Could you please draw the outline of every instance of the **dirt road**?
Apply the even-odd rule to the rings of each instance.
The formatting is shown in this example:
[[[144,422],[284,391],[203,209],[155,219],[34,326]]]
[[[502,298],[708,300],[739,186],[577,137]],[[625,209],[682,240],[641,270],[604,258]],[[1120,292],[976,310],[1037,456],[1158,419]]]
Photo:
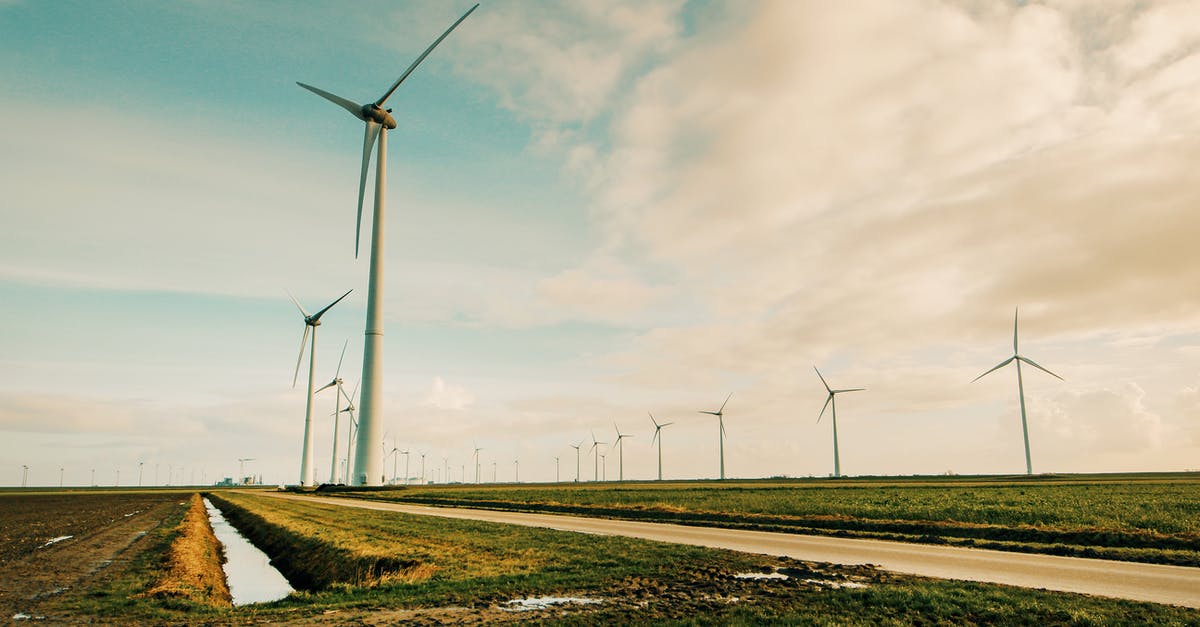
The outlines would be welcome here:
[[[889,571],[923,576],[1003,584],[1200,608],[1200,568],[1031,554],[871,540],[814,536],[541,514],[418,506],[351,499],[257,492],[272,497],[307,500],[340,506],[512,524],[594,534],[615,535],[841,564],[873,564]]]

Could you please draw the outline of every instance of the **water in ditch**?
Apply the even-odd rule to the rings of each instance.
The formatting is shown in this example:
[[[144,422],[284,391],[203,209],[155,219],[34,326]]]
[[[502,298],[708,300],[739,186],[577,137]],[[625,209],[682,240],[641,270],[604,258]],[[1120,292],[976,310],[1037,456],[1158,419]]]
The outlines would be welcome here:
[[[227,561],[223,567],[232,597],[232,603],[236,606],[273,601],[286,597],[293,589],[284,576],[270,564],[268,556],[241,535],[224,517],[222,513],[206,498],[204,502],[214,533],[223,546]]]

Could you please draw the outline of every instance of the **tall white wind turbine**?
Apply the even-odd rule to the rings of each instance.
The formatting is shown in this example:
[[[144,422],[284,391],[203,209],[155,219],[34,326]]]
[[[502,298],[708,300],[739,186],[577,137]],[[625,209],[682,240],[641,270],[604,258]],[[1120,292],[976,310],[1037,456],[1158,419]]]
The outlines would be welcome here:
[[[305,486],[311,486],[315,484],[315,474],[312,462],[314,446],[312,420],[312,403],[314,391],[314,374],[316,330],[320,323],[321,317],[331,308],[351,293],[352,289],[347,292],[322,309],[311,315],[307,313],[295,298],[289,293],[290,298],[300,311],[304,317],[305,326],[294,376],[293,388],[297,382],[299,368],[303,358],[305,346],[311,329],[312,335],[306,404],[306,413],[302,455],[300,485]]]
[[[725,435],[725,431],[723,425],[723,410],[732,394],[731,392],[721,406],[716,412],[708,411],[701,411],[697,413],[707,414],[717,416],[719,423],[719,445],[720,467],[720,479],[725,480],[724,449],[723,444]]]
[[[832,404],[833,441],[834,453],[834,477],[840,477],[840,463],[836,416],[836,395],[842,393],[865,390],[865,388],[844,389],[831,389],[817,368],[814,365],[814,369],[820,378],[828,393],[827,399],[822,409],[817,422],[819,423],[826,409]]]
[[[1016,362],[1018,383],[1019,401],[1020,406],[1027,472],[1027,475],[1032,475],[1032,470],[1025,402],[1023,391],[1023,383],[1021,367],[1021,361],[1063,381],[1060,376],[1048,370],[1031,360],[1019,354],[1018,345],[1018,313],[1015,308],[1014,312],[1013,355],[1004,361],[972,380],[977,381],[984,376],[1007,365],[1011,362]]]
[[[654,434],[651,443],[652,447],[657,439],[658,449],[658,480],[662,481],[662,457],[661,450],[662,440],[660,434],[662,428],[670,425],[674,423],[657,423],[652,414],[648,412],[650,418],[655,427]]]
[[[337,463],[339,422],[341,410],[340,404],[341,398],[344,393],[342,389],[343,380],[340,377],[340,370],[348,343],[348,339],[344,344],[343,348],[334,377],[331,382],[322,387],[315,392],[318,393],[330,388],[335,388],[335,404],[333,432],[332,447],[329,484],[337,484]]]
[[[632,437],[631,435],[621,433],[616,423],[614,421],[614,429],[616,433],[616,438],[614,442],[614,447],[618,448],[619,458],[619,481],[623,481],[623,438]]]
[[[390,109],[382,108],[386,101],[428,55],[464,20],[480,5],[476,4],[456,21],[422,53],[378,100],[363,105],[303,83],[297,84],[341,107],[365,123],[354,256],[358,256],[363,201],[367,174],[372,151],[378,141],[367,308],[363,360],[361,409],[354,468],[350,483],[354,485],[376,485],[382,478],[382,454],[377,456],[374,444],[382,424],[382,352],[383,314],[382,310],[384,213],[386,182],[387,131],[398,127]]]

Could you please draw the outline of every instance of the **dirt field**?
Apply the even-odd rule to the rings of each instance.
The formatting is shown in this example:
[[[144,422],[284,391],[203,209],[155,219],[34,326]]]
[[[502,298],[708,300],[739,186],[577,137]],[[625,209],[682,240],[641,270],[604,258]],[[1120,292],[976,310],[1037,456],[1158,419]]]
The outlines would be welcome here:
[[[0,570],[0,616],[12,618],[20,614],[35,618],[52,609],[60,595],[86,591],[95,581],[114,569],[119,569],[145,547],[139,540],[167,519],[180,516],[185,508],[186,494],[166,492],[77,492],[49,494],[0,493]]]

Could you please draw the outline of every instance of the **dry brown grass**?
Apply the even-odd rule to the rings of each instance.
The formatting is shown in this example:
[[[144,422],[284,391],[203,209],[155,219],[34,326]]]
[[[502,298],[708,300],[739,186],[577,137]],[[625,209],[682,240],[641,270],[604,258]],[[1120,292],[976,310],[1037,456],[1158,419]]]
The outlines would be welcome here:
[[[144,595],[160,598],[185,598],[194,602],[219,607],[231,607],[231,596],[221,567],[225,559],[222,547],[212,531],[204,504],[199,494],[193,494],[190,500],[189,510],[177,528],[177,535],[167,555],[164,574]]]

